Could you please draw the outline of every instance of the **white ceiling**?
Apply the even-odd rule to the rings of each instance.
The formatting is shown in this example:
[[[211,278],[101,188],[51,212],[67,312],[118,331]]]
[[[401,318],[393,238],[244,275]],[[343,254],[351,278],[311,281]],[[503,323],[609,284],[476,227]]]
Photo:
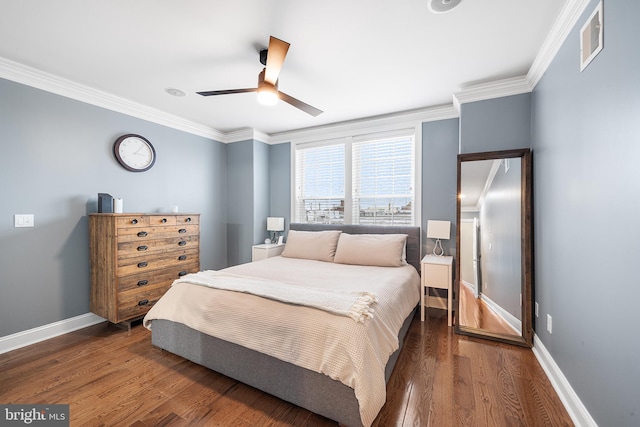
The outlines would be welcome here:
[[[0,57],[225,133],[248,127],[268,135],[300,129],[452,103],[452,94],[470,85],[526,75],[567,0],[463,0],[459,6],[446,14],[434,14],[427,9],[428,0],[327,0],[319,2],[302,1],[140,0],[0,0]],[[270,34],[292,44],[280,75],[280,90],[325,112],[314,118],[282,102],[273,108],[258,104],[254,93],[209,97],[196,96],[196,91],[255,87],[261,67],[258,52],[267,45]],[[167,95],[165,88],[178,88],[188,93],[184,98]]]

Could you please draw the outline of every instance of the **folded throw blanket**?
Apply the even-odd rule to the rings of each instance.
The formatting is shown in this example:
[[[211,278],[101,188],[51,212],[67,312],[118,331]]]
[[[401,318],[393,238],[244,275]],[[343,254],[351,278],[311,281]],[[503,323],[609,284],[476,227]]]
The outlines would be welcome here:
[[[287,284],[275,281],[231,274],[212,270],[207,270],[186,275],[176,281],[172,284],[189,283],[224,290],[247,293],[281,302],[312,307],[335,314],[349,317],[358,322],[363,322],[368,318],[372,318],[374,313],[373,305],[377,303],[377,295],[362,291],[346,291],[330,289],[310,288]]]

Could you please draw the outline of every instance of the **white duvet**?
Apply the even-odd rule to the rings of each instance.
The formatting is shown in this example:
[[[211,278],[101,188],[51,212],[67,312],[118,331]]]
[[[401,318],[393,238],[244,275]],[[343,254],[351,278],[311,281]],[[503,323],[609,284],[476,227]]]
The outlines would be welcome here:
[[[399,346],[397,336],[403,322],[419,301],[419,276],[413,266],[393,267],[376,267],[348,265],[301,259],[275,257],[257,262],[232,267],[222,270],[235,275],[250,276],[298,286],[373,293],[377,298],[372,317],[359,324],[349,317],[306,306],[285,303],[245,293],[211,288],[200,284],[175,283],[144,318],[144,326],[151,330],[153,319],[165,319],[184,324],[199,331],[328,376],[354,389],[359,404],[362,424],[369,427],[386,401],[385,368],[388,358]]]

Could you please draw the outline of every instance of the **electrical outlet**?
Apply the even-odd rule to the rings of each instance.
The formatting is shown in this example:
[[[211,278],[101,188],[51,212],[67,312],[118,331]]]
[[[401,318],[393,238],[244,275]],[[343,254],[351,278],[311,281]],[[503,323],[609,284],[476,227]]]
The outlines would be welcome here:
[[[539,316],[539,305],[536,301],[535,304],[535,315],[537,319]]]
[[[552,316],[548,314],[547,315],[547,329],[550,334],[552,334]]]
[[[489,288],[488,287],[489,283],[487,282],[485,282],[484,288],[485,290]]]

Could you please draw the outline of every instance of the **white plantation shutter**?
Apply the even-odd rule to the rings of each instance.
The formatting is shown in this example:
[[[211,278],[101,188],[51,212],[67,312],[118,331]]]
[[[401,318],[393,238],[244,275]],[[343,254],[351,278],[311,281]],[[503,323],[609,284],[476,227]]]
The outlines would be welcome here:
[[[388,225],[415,225],[417,220],[416,207],[416,160],[415,129],[405,129],[382,133],[354,136],[328,141],[294,145],[295,159],[295,170],[294,221],[305,223]]]
[[[414,178],[415,174],[414,161],[415,148],[413,135],[398,137],[366,140],[359,142],[354,142],[352,146],[352,224],[380,225],[414,225]]]
[[[305,223],[331,223],[340,224],[344,223],[345,183],[345,143],[335,143],[328,145],[296,148],[296,165],[295,180],[296,184],[295,205],[295,221]]]

